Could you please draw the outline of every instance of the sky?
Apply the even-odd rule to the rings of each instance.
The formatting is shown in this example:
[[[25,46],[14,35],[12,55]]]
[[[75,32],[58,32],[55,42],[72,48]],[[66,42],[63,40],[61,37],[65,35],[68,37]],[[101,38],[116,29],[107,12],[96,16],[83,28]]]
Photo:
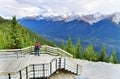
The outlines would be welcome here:
[[[40,14],[45,15],[66,15],[74,13],[77,14],[82,15],[91,14],[99,12],[103,14],[109,14],[117,12],[120,12],[120,0],[0,0],[0,16],[4,17],[5,18],[11,18],[13,16],[17,16],[15,17],[21,18],[27,16],[33,16],[42,15]]]

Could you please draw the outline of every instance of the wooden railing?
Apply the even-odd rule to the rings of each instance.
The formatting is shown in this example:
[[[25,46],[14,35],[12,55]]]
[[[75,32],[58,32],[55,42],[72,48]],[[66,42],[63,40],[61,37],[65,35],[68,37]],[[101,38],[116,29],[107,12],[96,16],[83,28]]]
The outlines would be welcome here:
[[[80,75],[82,71],[82,66],[79,65],[72,62],[68,59],[64,58],[57,58],[53,59],[50,63],[36,64],[31,64],[23,69],[22,69],[17,72],[7,72],[9,73],[5,72],[1,75],[1,72],[0,75],[0,79],[29,79],[33,78],[31,79],[40,78],[49,78],[47,77],[51,76],[51,74],[55,73],[57,70],[62,69],[66,70],[73,73],[73,74]]]
[[[41,45],[40,52],[42,54],[48,54],[56,56],[57,54],[57,56],[68,57],[72,57],[74,56],[69,53],[57,47],[53,47],[45,45],[43,45],[42,47]],[[24,57],[24,55],[34,53],[34,46],[30,46],[22,49],[12,49],[4,50],[0,50],[0,55],[4,54],[9,55],[15,55],[18,59],[20,57]]]

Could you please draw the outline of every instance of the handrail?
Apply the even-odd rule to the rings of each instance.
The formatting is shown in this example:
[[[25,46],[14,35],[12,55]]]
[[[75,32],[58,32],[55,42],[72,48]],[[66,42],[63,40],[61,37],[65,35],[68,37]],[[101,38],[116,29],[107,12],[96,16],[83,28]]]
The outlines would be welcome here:
[[[47,45],[43,46],[42,45],[41,50],[43,50],[50,54],[55,55],[56,54],[60,56],[67,57],[73,57],[73,55],[57,47],[45,46]]]
[[[22,79],[37,78],[35,77],[40,78],[42,77],[43,78],[48,77],[55,72],[60,69],[63,69],[71,72],[77,75],[80,75],[82,71],[81,72],[82,66],[79,65],[71,62],[67,59],[65,58],[55,58],[53,59],[52,59],[50,63],[36,64],[31,64],[26,67],[22,69],[17,72],[8,72],[3,74],[5,75],[2,74],[0,73],[0,79],[5,79],[3,78],[8,79]],[[2,78],[1,76],[1,74],[3,76]],[[71,67],[72,65],[72,69]],[[71,65],[68,65],[69,64]]]
[[[53,47],[45,45],[42,45],[40,49],[42,51],[40,53],[54,55],[58,55],[64,57],[73,57],[73,55],[57,47]],[[31,54],[29,53],[34,52],[34,46],[30,46],[25,48],[19,49],[12,49],[4,50],[0,50],[0,54],[5,54],[5,53],[8,54],[16,54],[17,58],[19,58],[19,55],[20,57],[22,53],[22,57],[23,56],[27,54]],[[2,53],[3,51],[4,53]]]

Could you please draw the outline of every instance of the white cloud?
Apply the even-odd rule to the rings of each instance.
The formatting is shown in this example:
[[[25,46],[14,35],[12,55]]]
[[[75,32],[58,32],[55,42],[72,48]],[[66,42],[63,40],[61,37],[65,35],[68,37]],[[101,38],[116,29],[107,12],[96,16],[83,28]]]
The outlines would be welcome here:
[[[86,14],[98,12],[105,13],[109,14],[115,12],[120,12],[120,4],[119,6],[120,0],[63,0],[65,1],[61,0],[33,0],[35,1],[31,0],[0,0],[0,16],[6,17],[10,17],[16,15],[18,17],[30,16],[42,14],[46,14],[48,15],[55,14],[53,15],[67,14],[73,12],[80,14]]]
[[[0,10],[0,15],[4,17],[10,17],[16,15],[17,17],[21,17],[28,16],[38,15],[40,12],[41,11],[39,7],[34,6],[27,4],[23,3],[19,3],[14,0],[7,0],[3,1],[3,0],[2,1],[0,0],[1,6],[0,4],[0,8],[1,12]]]

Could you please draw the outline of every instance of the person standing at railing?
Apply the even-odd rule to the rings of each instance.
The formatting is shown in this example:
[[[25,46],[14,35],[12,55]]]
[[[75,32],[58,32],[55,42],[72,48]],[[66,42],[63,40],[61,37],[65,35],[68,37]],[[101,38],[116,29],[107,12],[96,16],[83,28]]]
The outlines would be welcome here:
[[[35,54],[36,55],[40,56],[38,55],[40,55],[39,50],[40,52],[40,43],[38,42],[36,42],[34,46]]]

